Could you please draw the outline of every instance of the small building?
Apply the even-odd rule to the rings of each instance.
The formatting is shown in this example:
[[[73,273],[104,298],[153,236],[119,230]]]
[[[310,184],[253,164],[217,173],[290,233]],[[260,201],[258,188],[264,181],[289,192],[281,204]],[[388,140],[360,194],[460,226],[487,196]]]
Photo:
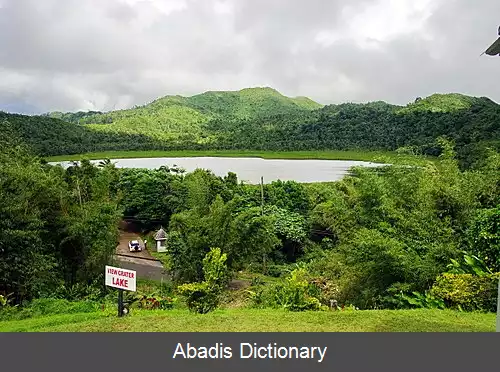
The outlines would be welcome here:
[[[162,227],[154,234],[154,239],[156,243],[156,251],[159,252],[166,252],[167,250],[167,235],[164,229]]]

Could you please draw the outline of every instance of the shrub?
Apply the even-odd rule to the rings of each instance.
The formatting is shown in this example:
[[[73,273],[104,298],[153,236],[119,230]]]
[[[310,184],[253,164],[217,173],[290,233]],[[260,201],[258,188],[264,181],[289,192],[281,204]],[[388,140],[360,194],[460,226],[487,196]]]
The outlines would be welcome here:
[[[212,287],[206,282],[199,283],[192,283],[184,284],[178,287],[179,293],[186,297],[186,303],[189,309],[198,313],[203,314],[207,313],[216,309],[219,304],[220,300],[220,292],[216,290]]]
[[[410,307],[417,308],[437,309],[441,309],[441,310],[445,308],[445,303],[443,299],[437,297],[428,291],[423,293],[417,292],[413,292],[410,294],[403,294],[399,295],[400,299],[408,303]]]
[[[481,211],[473,222],[469,232],[469,239],[473,252],[482,258],[489,267],[495,270],[500,270],[500,205],[496,208],[488,209]]]
[[[142,295],[136,300],[140,309],[153,310],[157,309],[164,310],[169,310],[173,308],[176,302],[176,298],[170,297],[151,295]]]
[[[500,273],[479,276],[475,276],[471,274],[462,274],[446,273],[439,276],[432,288],[431,292],[434,296],[443,300],[447,306],[470,311],[474,310],[489,311],[496,311],[497,301],[498,281],[500,277]]]
[[[100,302],[105,296],[105,288],[102,284],[103,280],[96,280],[90,284],[86,283],[77,283],[73,285],[61,285],[55,289],[51,294],[47,293],[46,297],[61,299],[65,299],[71,301],[78,301],[83,300]]]
[[[220,295],[227,284],[229,280],[229,274],[226,263],[227,258],[226,254],[222,254],[220,248],[214,248],[208,253],[203,260],[204,281],[200,283],[192,283],[184,284],[178,287],[179,293],[186,297],[186,303],[189,309],[202,314],[207,313],[217,308],[220,302]]]
[[[284,280],[278,283],[261,288],[257,288],[257,290],[249,292],[255,307],[264,307],[283,308],[292,311],[319,310],[324,309],[318,297],[320,297],[320,289],[308,281],[307,271],[303,268],[297,268]]]
[[[334,300],[338,301],[340,294],[340,289],[338,284],[324,277],[320,277],[310,281],[317,289],[317,297],[323,305],[330,305],[330,300]]]
[[[290,265],[282,265],[272,264],[267,267],[267,275],[277,278],[282,277],[290,273],[291,272]]]
[[[207,282],[210,287],[215,287],[224,288],[228,284],[229,280],[229,274],[226,263],[227,259],[227,254],[222,254],[220,248],[215,248],[210,250],[206,255],[203,260],[203,270],[205,282]]]

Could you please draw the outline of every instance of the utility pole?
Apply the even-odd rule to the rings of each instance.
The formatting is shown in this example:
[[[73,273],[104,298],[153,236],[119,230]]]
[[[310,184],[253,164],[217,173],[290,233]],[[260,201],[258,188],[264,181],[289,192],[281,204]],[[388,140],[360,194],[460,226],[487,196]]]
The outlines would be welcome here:
[[[263,178],[261,175],[261,185],[260,183],[261,189],[261,214],[264,215],[264,191],[263,182]]]
[[[261,180],[260,184],[261,188],[261,214],[263,217],[264,213],[264,191],[263,180],[263,176],[261,176]],[[266,254],[264,251],[263,256],[263,273],[265,274],[267,273],[266,264]]]

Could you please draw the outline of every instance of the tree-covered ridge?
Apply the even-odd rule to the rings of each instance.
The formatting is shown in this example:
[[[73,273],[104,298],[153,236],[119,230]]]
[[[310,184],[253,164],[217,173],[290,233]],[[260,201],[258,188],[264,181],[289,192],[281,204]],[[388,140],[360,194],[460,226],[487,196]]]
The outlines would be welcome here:
[[[458,110],[468,109],[474,104],[485,99],[481,98],[472,97],[456,93],[451,93],[447,94],[434,94],[423,99],[418,96],[414,103],[410,103],[405,107],[397,111],[400,113],[407,113],[419,111],[440,112],[452,112]]]
[[[189,97],[175,96],[168,96],[160,98],[148,104],[130,109],[113,111],[105,113],[53,113],[48,115],[85,126],[91,130],[108,133],[131,134],[146,135],[154,140],[163,141],[171,141],[170,146],[175,143],[180,146],[189,143],[203,145],[218,141],[206,129],[203,125],[213,120],[256,120],[274,114],[284,114],[295,115],[322,107],[314,101],[303,97],[293,98],[285,97],[272,88],[249,88],[238,91],[227,91],[219,92],[211,91]]]
[[[264,88],[248,88],[237,91],[211,91],[188,97],[178,96],[166,96],[155,100],[148,104],[130,109],[114,111],[106,113],[96,112],[86,115],[82,113],[68,114],[53,113],[51,116],[70,119],[70,121],[82,124],[111,124],[124,119],[134,117],[148,121],[153,116],[164,118],[167,114],[173,116],[173,120],[180,124],[187,122],[201,122],[205,119],[220,117],[229,118],[246,119],[256,117],[266,116],[272,113],[292,113],[321,108],[321,105],[305,97],[291,98],[284,96],[274,89],[266,87]],[[177,112],[182,112],[186,114],[175,117]],[[154,121],[150,124],[155,125]]]
[[[52,117],[21,116],[2,114],[2,119],[14,122],[21,136],[36,148],[41,155],[59,155],[112,150],[267,150],[275,151],[298,150],[397,150],[403,148],[409,151],[431,155],[438,155],[440,150],[435,141],[441,136],[455,141],[458,158],[463,166],[471,166],[485,156],[488,147],[500,149],[500,106],[487,98],[470,97],[458,94],[435,94],[423,99],[418,98],[404,107],[380,101],[365,103],[350,103],[322,106],[303,97],[289,98],[270,88],[250,88],[235,92],[206,92],[192,97],[170,96],[161,98],[141,107],[104,113],[52,113]],[[73,123],[65,125],[62,120]]]
[[[124,133],[105,133],[91,130],[88,127],[45,116],[30,116],[15,114],[9,114],[0,112],[0,126],[1,132],[5,132],[7,127],[37,154],[45,156],[49,156],[61,154],[73,154],[110,149],[114,149],[141,150],[149,147],[154,148],[155,144],[154,140],[147,136],[141,135],[135,135]]]

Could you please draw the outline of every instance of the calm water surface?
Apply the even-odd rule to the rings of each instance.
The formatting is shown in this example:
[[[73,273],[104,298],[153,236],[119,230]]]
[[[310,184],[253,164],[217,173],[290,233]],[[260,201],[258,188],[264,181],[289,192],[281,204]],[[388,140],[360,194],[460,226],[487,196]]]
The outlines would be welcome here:
[[[139,168],[156,169],[162,166],[176,166],[184,168],[188,173],[198,168],[211,170],[214,174],[224,177],[229,171],[237,174],[239,180],[248,183],[257,184],[263,176],[265,184],[277,180],[291,180],[303,183],[336,181],[342,179],[348,172],[351,167],[358,166],[374,167],[382,165],[376,163],[357,161],[331,160],[293,160],[249,158],[193,157],[185,158],[148,158],[112,159],[118,168]],[[65,167],[69,166],[72,162],[60,162],[55,164],[60,164]],[[100,161],[95,159],[92,163],[97,163]]]

